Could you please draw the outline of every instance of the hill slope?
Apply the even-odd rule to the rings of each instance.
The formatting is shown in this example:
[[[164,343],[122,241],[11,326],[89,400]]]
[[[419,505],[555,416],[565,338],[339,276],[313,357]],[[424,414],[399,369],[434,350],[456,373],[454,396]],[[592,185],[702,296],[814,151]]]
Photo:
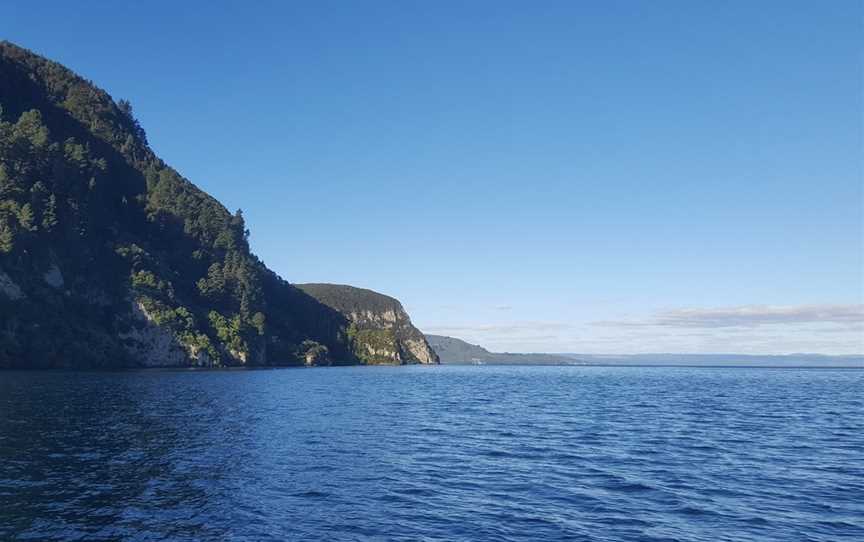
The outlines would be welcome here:
[[[482,347],[454,337],[435,335],[426,335],[427,339],[438,355],[442,363],[480,363],[503,364],[532,364],[545,365],[550,364],[554,365],[563,364],[586,364],[579,356],[568,354],[529,353],[499,353],[491,352]]]
[[[104,91],[60,65],[7,42],[0,42],[0,335],[0,367],[204,366],[360,362],[348,318],[281,279],[251,253],[242,212],[232,213],[157,157],[149,147],[146,136],[127,101],[115,101]]]
[[[339,312],[350,322],[348,333],[354,342],[356,356],[367,363],[439,363],[438,356],[426,341],[426,337],[415,327],[399,301],[391,297],[369,290],[344,285],[328,284],[297,284],[299,288],[323,304]]]
[[[477,361],[488,361],[492,359],[493,354],[481,346],[469,343],[463,340],[453,337],[427,334],[426,338],[431,346],[438,355],[442,363],[461,363]]]

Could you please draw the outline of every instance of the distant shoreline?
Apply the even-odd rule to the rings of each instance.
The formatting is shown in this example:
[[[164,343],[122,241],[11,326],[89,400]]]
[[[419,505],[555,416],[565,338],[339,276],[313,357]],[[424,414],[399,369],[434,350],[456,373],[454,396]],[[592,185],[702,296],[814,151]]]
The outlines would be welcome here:
[[[543,367],[558,368],[562,367],[583,368],[654,368],[659,369],[678,368],[701,369],[772,369],[841,370],[864,371],[864,365],[853,366],[849,365],[841,366],[793,365],[788,366],[772,365],[688,365],[658,364],[564,364],[542,363],[485,363],[479,364],[467,362],[449,362],[438,364],[414,364],[394,365],[378,364],[366,365],[358,364],[348,365],[314,366],[289,365],[279,366],[242,366],[196,367],[169,366],[159,367],[63,368],[0,368],[0,374],[17,372],[66,373],[91,374],[96,373],[173,372],[235,372],[281,370],[384,368],[396,368],[419,367],[429,368],[440,367]]]
[[[521,366],[540,367],[600,367],[607,368],[611,367],[668,368],[725,368],[748,369],[847,369],[864,370],[864,365],[720,365],[716,364],[708,365],[684,364],[579,364],[557,363],[506,363],[484,362],[480,364],[469,362],[442,362],[441,366],[486,366],[505,367],[510,366],[517,367]]]

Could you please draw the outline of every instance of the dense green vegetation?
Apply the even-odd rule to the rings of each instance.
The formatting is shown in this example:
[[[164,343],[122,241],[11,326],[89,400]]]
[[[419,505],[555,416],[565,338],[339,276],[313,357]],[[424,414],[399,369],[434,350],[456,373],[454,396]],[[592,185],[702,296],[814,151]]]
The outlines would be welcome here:
[[[394,329],[383,329],[361,328],[352,323],[348,329],[348,335],[356,349],[354,354],[366,364],[384,364],[393,362],[393,357],[391,353],[399,352],[399,346]]]
[[[343,313],[357,313],[368,311],[379,314],[389,311],[403,311],[402,306],[398,300],[389,296],[371,290],[345,285],[321,283],[308,283],[296,285],[301,289],[322,303]]]
[[[7,42],[0,42],[0,367],[98,367],[102,366],[374,363],[419,361],[402,346],[405,339],[424,341],[396,300],[367,290],[311,284],[312,293],[296,288],[269,270],[251,252],[242,211],[232,213],[158,158],[149,147],[146,135],[127,100],[114,101],[107,93],[60,65]],[[398,324],[375,318],[355,321],[352,314],[384,314],[398,314]]]
[[[347,330],[348,342],[354,357],[368,364],[395,363],[437,363],[438,359],[435,353],[427,343],[422,333],[413,326],[408,315],[398,300],[371,290],[344,285],[312,283],[313,284],[298,284],[297,287],[324,305],[347,317],[351,323]]]
[[[241,210],[232,213],[158,158],[149,147],[146,135],[127,100],[114,101],[107,93],[62,66],[7,42],[0,42],[0,367],[97,367],[102,366],[374,363],[416,361],[403,347],[402,340],[422,338],[396,300],[367,290],[319,285],[311,295],[278,277],[250,252],[246,227]],[[352,313],[376,314],[397,312],[401,327],[386,321],[353,320]]]
[[[222,365],[245,363],[302,363],[308,350],[325,351],[347,362],[357,361],[346,336],[347,319],[272,274],[250,251],[242,212],[232,213],[155,156],[128,100],[115,102],[108,94],[63,67],[5,41],[0,46],[0,241],[0,286],[6,284],[9,292],[0,292],[0,366],[77,366],[132,365],[146,362],[129,355],[129,342],[136,340],[135,331],[155,326],[168,331],[193,364]]]

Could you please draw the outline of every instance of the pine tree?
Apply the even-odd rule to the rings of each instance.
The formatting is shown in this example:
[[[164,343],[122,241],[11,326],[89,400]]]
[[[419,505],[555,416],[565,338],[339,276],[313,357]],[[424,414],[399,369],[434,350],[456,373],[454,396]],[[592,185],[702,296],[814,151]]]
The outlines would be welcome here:
[[[258,335],[264,335],[266,318],[264,314],[260,312],[257,312],[252,316],[251,321],[252,325],[258,330]]]
[[[13,184],[7,173],[7,168],[6,164],[0,163],[0,198],[4,198],[14,190]]]
[[[22,206],[18,212],[18,220],[20,225],[23,230],[32,232],[36,230],[36,226],[34,222],[34,216],[31,204],[27,203]]]
[[[58,225],[58,221],[56,213],[56,198],[54,194],[51,194],[48,198],[45,204],[45,209],[43,213],[42,226],[45,231],[50,232]]]
[[[8,253],[12,251],[13,247],[13,232],[4,221],[0,223],[0,253]]]
[[[48,128],[42,123],[42,116],[39,110],[33,109],[22,113],[14,127],[17,136],[26,138],[35,147],[40,148],[46,146],[49,141],[49,133]]]

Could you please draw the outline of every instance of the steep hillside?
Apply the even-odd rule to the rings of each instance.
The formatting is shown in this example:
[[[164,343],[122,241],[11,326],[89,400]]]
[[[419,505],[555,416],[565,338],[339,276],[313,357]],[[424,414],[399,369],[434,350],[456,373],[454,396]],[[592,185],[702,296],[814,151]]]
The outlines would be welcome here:
[[[408,315],[398,300],[373,291],[344,285],[324,284],[299,284],[298,287],[325,305],[339,312],[350,322],[348,333],[352,340],[356,356],[367,363],[392,363],[396,364],[409,363],[438,363],[438,357],[427,342],[423,334],[413,326]]]
[[[109,94],[64,67],[7,42],[0,42],[0,367],[209,366],[286,364],[359,363],[349,321],[344,315],[285,282],[261,263],[249,250],[247,230],[241,212],[232,213],[157,157],[149,147],[146,136],[126,100],[114,101]]]

